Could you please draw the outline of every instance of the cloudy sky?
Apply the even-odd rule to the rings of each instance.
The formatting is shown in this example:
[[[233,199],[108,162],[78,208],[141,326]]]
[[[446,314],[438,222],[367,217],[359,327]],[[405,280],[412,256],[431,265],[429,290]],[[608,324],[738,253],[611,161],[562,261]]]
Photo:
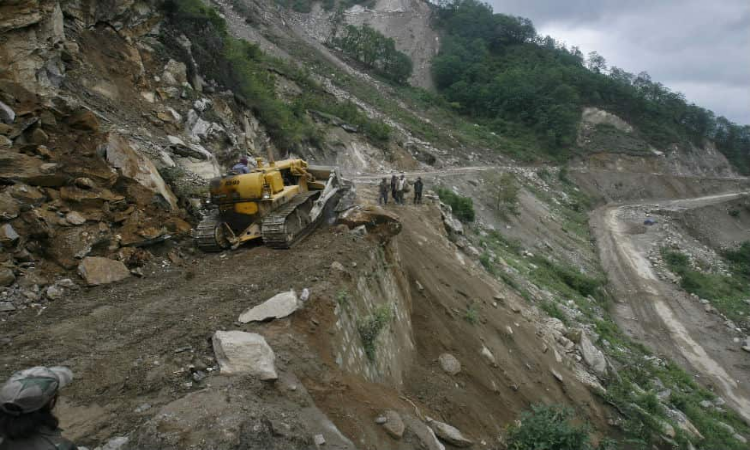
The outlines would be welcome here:
[[[684,93],[688,100],[741,124],[750,124],[750,0],[488,0],[496,12],[531,18],[539,34],[548,35],[571,46],[578,45],[584,53],[595,50],[605,57],[608,63],[634,73],[646,70],[654,81],[659,81],[673,90]]]

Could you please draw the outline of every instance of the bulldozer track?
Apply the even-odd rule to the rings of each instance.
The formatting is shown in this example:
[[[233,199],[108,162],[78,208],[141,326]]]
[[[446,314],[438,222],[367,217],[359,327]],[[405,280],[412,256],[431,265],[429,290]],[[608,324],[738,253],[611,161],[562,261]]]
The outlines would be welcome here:
[[[222,245],[217,239],[217,227],[221,225],[222,222],[217,211],[213,211],[210,215],[203,218],[196,228],[194,235],[194,242],[199,249],[205,252],[220,252],[227,249],[228,245]]]
[[[262,222],[262,237],[264,244],[272,248],[285,249],[291,247],[302,238],[312,231],[319,220],[314,222],[309,220],[309,213],[312,208],[315,198],[321,193],[318,191],[311,191],[299,195],[278,210],[265,217]]]

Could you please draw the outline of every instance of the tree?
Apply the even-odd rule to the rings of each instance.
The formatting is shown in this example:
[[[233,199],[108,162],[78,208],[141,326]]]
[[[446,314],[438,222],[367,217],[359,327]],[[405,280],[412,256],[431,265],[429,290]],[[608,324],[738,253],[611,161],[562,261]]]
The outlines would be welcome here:
[[[601,73],[607,70],[606,62],[605,58],[599,54],[595,51],[591,51],[593,52],[589,52],[587,62],[587,68],[593,72],[597,73]]]

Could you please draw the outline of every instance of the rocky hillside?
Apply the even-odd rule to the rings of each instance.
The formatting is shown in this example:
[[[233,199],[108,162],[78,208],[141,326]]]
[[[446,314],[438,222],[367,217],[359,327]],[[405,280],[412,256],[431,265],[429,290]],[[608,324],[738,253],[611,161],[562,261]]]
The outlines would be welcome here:
[[[442,43],[433,5],[417,0],[358,2],[238,0],[133,1],[13,0],[0,5],[0,333],[2,378],[24,365],[70,364],[81,381],[63,392],[58,410],[66,435],[93,449],[308,449],[519,448],[555,425],[578,443],[575,448],[665,448],[741,449],[750,433],[742,408],[745,391],[702,367],[672,343],[653,344],[663,325],[647,323],[642,334],[631,330],[616,304],[632,301],[621,271],[610,270],[604,235],[591,233],[588,214],[597,204],[644,199],[673,199],[747,190],[748,183],[712,144],[654,146],[634,124],[593,105],[579,111],[575,158],[564,167],[551,166],[519,136],[465,115],[434,90],[431,64]],[[204,212],[207,181],[222,174],[240,158],[270,155],[339,166],[358,188],[353,203],[290,252],[253,247],[211,256],[195,252],[189,236]],[[675,249],[704,246],[700,253],[688,253],[697,271],[709,275],[706,265],[719,265],[722,277],[732,278],[722,252],[748,240],[746,202],[737,198],[716,236],[709,231],[709,217],[725,206],[709,206],[687,213],[637,206],[618,217],[592,213],[595,225],[603,217],[629,219],[626,236],[646,234],[637,223],[648,210],[671,224],[659,229]],[[747,312],[736,290],[710,301],[719,309],[709,315],[711,346],[718,360],[737,379],[746,373]],[[414,63],[408,85],[396,83],[338,45],[332,37],[345,26],[370,27]],[[425,178],[425,205],[378,208],[375,183],[394,170]],[[661,276],[678,284],[681,275],[668,272],[654,237],[646,250]]]

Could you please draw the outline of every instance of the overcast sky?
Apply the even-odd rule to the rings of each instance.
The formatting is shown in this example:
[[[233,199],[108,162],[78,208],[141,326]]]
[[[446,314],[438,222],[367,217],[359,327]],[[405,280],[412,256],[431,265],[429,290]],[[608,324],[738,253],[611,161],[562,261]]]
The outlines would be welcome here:
[[[548,35],[571,46],[576,44],[586,54],[594,49],[605,57],[609,66],[614,65],[635,74],[646,70],[654,81],[658,81],[673,90],[684,93],[688,100],[741,124],[750,124],[750,0],[488,0],[496,12],[526,17],[532,20],[539,34]]]

